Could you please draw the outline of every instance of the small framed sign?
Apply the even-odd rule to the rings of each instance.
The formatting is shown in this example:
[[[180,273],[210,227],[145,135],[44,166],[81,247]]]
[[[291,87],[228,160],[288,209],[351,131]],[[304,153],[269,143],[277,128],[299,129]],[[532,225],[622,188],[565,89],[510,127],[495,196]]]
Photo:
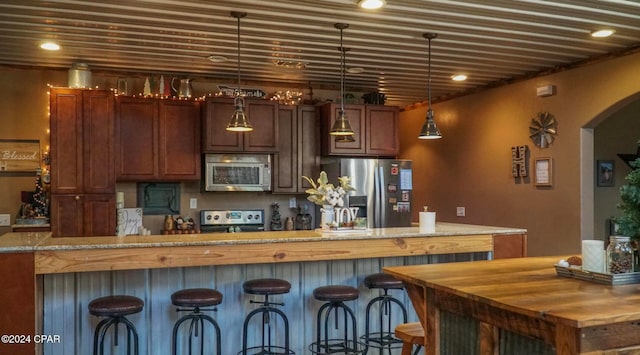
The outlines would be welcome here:
[[[614,186],[615,181],[614,170],[615,165],[613,160],[597,160],[597,170],[596,174],[597,180],[597,187],[607,187]]]
[[[545,157],[543,158],[537,158],[534,160],[535,174],[534,179],[535,177],[535,186],[552,186],[552,159],[549,157]]]
[[[0,172],[35,172],[41,168],[40,140],[12,140],[0,139]]]

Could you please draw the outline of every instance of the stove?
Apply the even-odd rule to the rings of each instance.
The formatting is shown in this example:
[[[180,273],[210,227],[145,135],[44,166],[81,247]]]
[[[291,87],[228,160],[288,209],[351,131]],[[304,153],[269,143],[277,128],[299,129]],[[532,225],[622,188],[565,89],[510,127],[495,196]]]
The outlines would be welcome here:
[[[264,210],[201,210],[200,215],[201,232],[205,233],[232,232],[247,232],[264,231]]]

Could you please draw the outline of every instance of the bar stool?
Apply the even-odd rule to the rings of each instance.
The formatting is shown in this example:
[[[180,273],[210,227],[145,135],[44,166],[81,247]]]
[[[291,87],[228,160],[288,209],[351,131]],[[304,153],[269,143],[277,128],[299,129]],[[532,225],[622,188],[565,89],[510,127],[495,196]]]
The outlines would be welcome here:
[[[118,347],[118,324],[124,324],[127,334],[127,354],[131,355],[131,339],[133,336],[133,347],[135,355],[139,354],[138,336],[136,328],[125,316],[137,313],[142,311],[144,303],[141,299],[133,296],[123,295],[114,295],[97,298],[91,301],[88,306],[89,313],[95,316],[102,317],[106,317],[99,322],[95,329],[94,335],[93,350],[94,355],[98,355],[98,346],[100,349],[99,355],[104,354],[104,338],[109,328],[113,325],[114,337],[114,345]]]
[[[260,301],[251,300],[250,303],[257,303],[261,305],[249,313],[244,320],[242,339],[243,337],[243,345],[242,350],[238,354],[246,355],[249,354],[272,355],[281,354],[296,354],[290,349],[289,328],[289,323],[286,314],[275,306],[284,306],[285,303],[271,302],[268,296],[289,293],[292,285],[286,280],[271,278],[266,278],[247,281],[243,284],[244,293],[264,296],[264,300]],[[262,341],[261,345],[248,347],[248,328],[253,316],[262,315]],[[273,345],[273,339],[275,336],[275,329],[272,329],[272,324],[276,323],[279,316],[284,328],[284,345]],[[275,315],[275,319],[271,319],[271,314]]]
[[[384,293],[372,299],[366,306],[365,333],[361,338],[363,342],[367,344],[367,354],[370,347],[379,349],[379,354],[382,355],[385,348],[391,355],[391,349],[400,348],[403,341],[394,336],[392,324],[392,309],[396,308],[402,313],[403,319],[403,323],[407,323],[407,311],[404,305],[399,300],[388,293],[390,289],[402,290],[403,286],[402,282],[391,275],[383,273],[376,273],[367,276],[364,280],[364,284],[370,289],[382,289]],[[370,324],[371,317],[373,316],[371,310],[374,305],[379,305],[378,317],[379,331],[371,331]],[[396,307],[392,307],[395,303]]]
[[[222,302],[223,295],[217,290],[206,288],[192,288],[176,291],[171,296],[172,304],[178,307],[175,311],[180,312],[185,311],[190,312],[177,320],[173,327],[172,342],[173,346],[172,351],[172,355],[177,355],[178,332],[181,325],[190,319],[188,345],[190,355],[192,354],[192,339],[200,337],[200,354],[204,355],[204,322],[207,321],[213,326],[216,338],[215,342],[216,348],[216,355],[221,355],[221,334],[219,325],[213,317],[201,312],[206,311],[217,311],[216,306]],[[214,307],[207,309],[201,307]],[[199,329],[201,333],[199,336]]]
[[[358,299],[359,295],[359,290],[351,286],[337,285],[330,285],[316,288],[313,292],[314,299],[326,302],[318,309],[316,324],[316,341],[309,346],[309,350],[315,354],[358,354],[366,352],[366,345],[358,341],[357,334],[357,324],[353,311],[344,302]],[[329,322],[333,312],[335,322],[333,334],[340,335],[341,332],[341,338],[333,338],[329,331]],[[339,321],[343,321],[343,328],[340,330]]]
[[[417,346],[415,351],[412,355],[417,355],[422,347],[425,343],[425,337],[424,330],[421,323],[417,322],[411,323],[405,323],[397,325],[395,329],[395,335],[403,341],[403,345],[401,355],[410,355],[413,349],[413,345]]]

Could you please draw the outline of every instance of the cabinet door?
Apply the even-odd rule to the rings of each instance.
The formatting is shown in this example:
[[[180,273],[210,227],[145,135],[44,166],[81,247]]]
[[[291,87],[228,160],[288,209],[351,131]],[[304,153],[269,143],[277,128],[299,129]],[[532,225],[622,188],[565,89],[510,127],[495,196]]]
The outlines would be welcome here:
[[[116,221],[116,217],[115,194],[86,194],[82,195],[64,194],[56,194],[51,196],[51,228],[53,237],[110,236],[115,235]]]
[[[280,106],[279,111],[279,132],[280,138],[278,152],[274,157],[274,169],[273,193],[292,193],[297,191],[298,157],[297,146],[298,148],[297,111],[295,106]]]
[[[116,219],[116,215],[115,194],[90,194],[82,196],[83,223],[82,236],[112,236],[116,235],[116,228],[117,224]]]
[[[361,156],[366,154],[366,149],[364,129],[365,125],[365,105],[344,105],[345,114],[349,120],[351,126],[355,133],[353,142],[336,142],[335,137],[329,135],[331,128],[337,117],[339,117],[340,104],[326,104],[320,107],[320,112],[322,119],[322,147],[324,155],[348,155]]]
[[[83,236],[83,215],[81,195],[65,194],[52,194],[50,204],[50,222],[52,234],[53,237],[58,237]]]
[[[366,105],[366,140],[366,152],[371,155],[394,157],[398,154],[399,148],[398,115],[398,108],[393,106],[375,105]]]
[[[279,105],[276,101],[266,100],[246,100],[246,111],[250,123],[253,127],[253,131],[244,133],[244,151],[249,152],[278,152],[279,131],[278,126],[279,121],[278,116],[278,109]]]
[[[200,102],[179,100],[159,100],[159,137],[158,142],[159,176],[160,180],[200,180],[201,156],[200,129]]]
[[[155,99],[151,99],[124,97],[119,96],[116,101],[116,130],[117,134],[116,153],[116,180],[121,181],[154,180],[158,175],[158,159],[156,155],[158,148],[158,107]]]
[[[113,92],[106,90],[84,90],[83,95],[83,159],[84,193],[115,193],[115,166],[114,151],[115,147],[114,97]]]
[[[297,155],[297,161],[298,171],[296,176],[298,183],[297,192],[302,193],[311,186],[306,180],[302,179],[302,176],[312,177],[314,179],[319,176],[320,168],[320,142],[319,138],[320,126],[316,113],[315,107],[308,105],[298,106],[298,121],[297,134],[298,138]]]
[[[51,194],[62,193],[79,194],[83,192],[83,176],[84,172],[83,159],[82,91],[75,89],[64,89],[52,88],[50,94],[50,143],[51,165]]]
[[[235,110],[233,103],[233,99],[227,98],[208,98],[205,103],[204,116],[204,121],[203,144],[202,150],[205,152],[241,152],[243,148],[242,136],[241,133],[226,131],[226,127],[230,120]]]

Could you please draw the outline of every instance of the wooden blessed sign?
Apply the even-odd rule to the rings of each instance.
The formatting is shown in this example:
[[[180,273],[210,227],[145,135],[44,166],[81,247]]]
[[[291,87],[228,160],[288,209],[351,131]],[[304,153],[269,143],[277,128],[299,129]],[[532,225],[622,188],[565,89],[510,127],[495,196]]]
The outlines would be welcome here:
[[[0,172],[34,172],[41,167],[41,163],[40,144],[39,140],[0,140]]]

